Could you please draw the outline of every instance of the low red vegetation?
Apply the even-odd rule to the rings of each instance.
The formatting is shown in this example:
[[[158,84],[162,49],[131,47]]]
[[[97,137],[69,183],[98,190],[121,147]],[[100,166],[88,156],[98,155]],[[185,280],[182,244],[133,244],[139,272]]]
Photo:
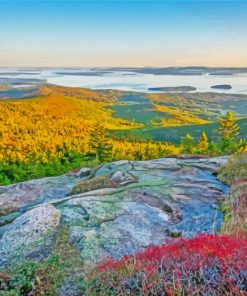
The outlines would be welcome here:
[[[243,207],[244,205],[247,209],[247,188],[245,188],[241,194],[240,197],[241,203],[243,203]]]
[[[92,295],[171,295],[247,295],[247,238],[237,239],[229,236],[207,235],[201,235],[191,239],[180,239],[170,244],[165,244],[161,246],[154,246],[132,256],[126,256],[119,261],[109,260],[98,268],[91,280],[91,284],[89,290]]]
[[[235,186],[242,186],[246,185],[247,187],[247,178],[242,178],[238,180],[235,180],[233,184]]]

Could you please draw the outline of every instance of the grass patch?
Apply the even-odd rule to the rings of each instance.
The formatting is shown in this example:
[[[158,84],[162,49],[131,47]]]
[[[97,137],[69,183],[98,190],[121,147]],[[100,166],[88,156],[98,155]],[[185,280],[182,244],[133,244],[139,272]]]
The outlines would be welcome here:
[[[247,237],[247,179],[247,153],[242,153],[241,155],[235,156],[229,159],[228,163],[221,170],[219,175],[219,179],[230,186],[230,193],[224,200],[222,205],[223,211],[225,215],[225,222],[222,229],[222,233],[227,233],[239,237]]]

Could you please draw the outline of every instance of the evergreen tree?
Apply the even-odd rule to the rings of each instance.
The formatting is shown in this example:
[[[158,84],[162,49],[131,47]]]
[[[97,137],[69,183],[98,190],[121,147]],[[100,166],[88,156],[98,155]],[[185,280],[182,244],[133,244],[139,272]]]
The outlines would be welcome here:
[[[112,144],[110,143],[110,139],[108,134],[106,132],[104,126],[100,125],[101,124],[96,124],[94,127],[93,131],[91,134],[91,136],[89,144],[89,154],[95,156],[95,158],[98,158],[99,162],[104,162],[111,161],[112,157]]]
[[[220,149],[224,152],[234,152],[239,149],[239,144],[240,144],[238,139],[239,131],[240,128],[233,113],[229,111],[228,111],[224,117],[219,120],[219,124],[218,133],[220,141]]]
[[[197,149],[198,153],[206,153],[208,151],[209,145],[208,138],[205,132],[203,131],[200,137],[197,145]]]
[[[140,161],[144,159],[143,154],[139,148],[138,150],[134,151],[133,155],[135,160],[139,160]]]
[[[219,148],[218,144],[216,142],[212,141],[211,141],[208,146],[208,151],[210,155],[215,155],[213,156],[219,155],[221,154],[221,150]]]
[[[183,150],[184,153],[193,153],[195,145],[194,138],[191,134],[187,133],[185,137],[182,139],[181,143]]]

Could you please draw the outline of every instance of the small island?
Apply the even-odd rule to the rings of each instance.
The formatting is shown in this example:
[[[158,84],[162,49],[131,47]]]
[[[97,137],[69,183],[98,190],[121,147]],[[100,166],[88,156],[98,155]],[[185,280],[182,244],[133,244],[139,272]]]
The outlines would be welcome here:
[[[175,87],[158,87],[148,88],[149,91],[154,91],[171,92],[175,92],[179,91],[180,92],[184,92],[195,91],[196,89],[195,87],[189,86],[179,86]]]
[[[108,74],[113,72],[107,71],[83,71],[71,72],[67,72],[63,71],[61,72],[55,72],[55,74],[62,75],[80,76],[103,76],[104,74]]]
[[[221,89],[226,90],[232,89],[232,86],[227,84],[223,85],[215,85],[210,87],[213,89],[220,89],[223,90]]]

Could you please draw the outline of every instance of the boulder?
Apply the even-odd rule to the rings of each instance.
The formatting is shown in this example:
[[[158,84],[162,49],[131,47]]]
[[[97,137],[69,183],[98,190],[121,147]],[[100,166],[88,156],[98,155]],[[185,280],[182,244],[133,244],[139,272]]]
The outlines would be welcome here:
[[[79,178],[83,178],[87,177],[91,175],[92,171],[90,168],[84,167],[80,169],[79,170],[74,172],[75,173],[70,173],[73,175],[73,174],[77,177]]]
[[[110,179],[117,185],[115,186],[123,186],[133,183],[135,183],[137,180],[138,179],[128,173],[121,171],[117,171],[113,173]]]
[[[16,256],[22,255],[26,256],[26,255],[34,250],[39,246],[39,248],[46,245],[49,237],[53,234],[55,230],[58,226],[60,221],[60,211],[51,205],[42,205],[27,212],[16,219],[6,230],[0,240],[0,264]]]

